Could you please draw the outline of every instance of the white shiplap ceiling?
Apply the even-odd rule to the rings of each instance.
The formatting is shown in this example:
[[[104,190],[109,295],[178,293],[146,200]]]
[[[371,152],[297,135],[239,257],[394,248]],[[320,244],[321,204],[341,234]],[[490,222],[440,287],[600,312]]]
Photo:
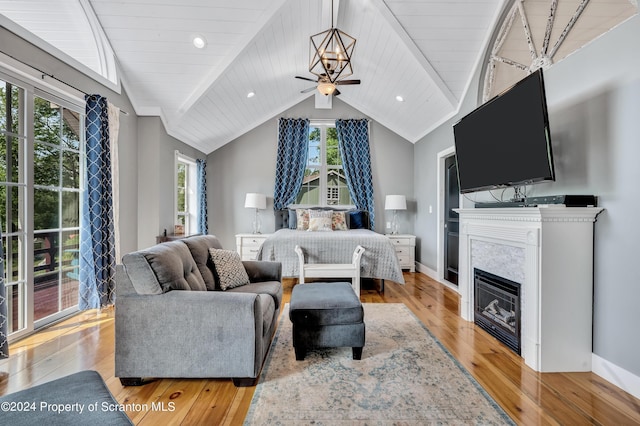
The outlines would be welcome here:
[[[119,67],[119,75],[138,115],[159,115],[171,135],[207,154],[315,93],[300,94],[313,83],[295,79],[295,75],[308,76],[309,36],[330,28],[330,0],[324,0],[31,0],[0,0],[0,13],[95,71],[102,65],[94,41],[95,27],[91,25],[93,15],[114,53]],[[456,111],[485,48],[504,0],[335,0],[336,26],[357,39],[353,60],[354,78],[362,80],[362,85],[342,86],[340,99],[413,143]],[[204,36],[208,45],[200,50],[193,47],[192,38],[197,34]],[[395,100],[398,94],[405,99],[400,103]],[[247,98],[248,92],[255,92],[255,97]]]

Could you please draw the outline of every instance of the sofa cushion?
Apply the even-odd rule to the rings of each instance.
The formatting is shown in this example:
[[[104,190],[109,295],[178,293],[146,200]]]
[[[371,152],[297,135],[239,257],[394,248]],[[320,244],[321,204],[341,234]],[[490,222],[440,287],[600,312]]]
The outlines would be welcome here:
[[[209,251],[210,248],[223,249],[217,237],[210,235],[199,235],[197,236],[192,236],[181,240],[188,248],[204,280],[207,290],[213,291],[219,289],[216,285],[216,279],[214,275],[215,268]]]
[[[263,314],[261,319],[262,323],[263,336],[261,337],[266,337],[271,328],[271,324],[274,322],[275,308],[274,302],[272,298],[265,294],[258,294],[259,302],[260,306],[261,304]]]
[[[142,253],[135,252],[127,254],[123,257],[122,262],[131,283],[137,294],[144,295],[156,295],[164,293],[153,270]],[[121,285],[117,287],[120,289]]]
[[[201,274],[187,246],[180,241],[172,241],[153,246],[147,249],[125,255],[123,261],[134,287],[139,294],[158,294],[152,292],[154,278],[164,293],[171,290],[183,290],[206,291],[206,286]],[[144,267],[142,257],[146,261],[149,267]]]
[[[279,281],[265,281],[261,282],[253,282],[246,285],[227,290],[230,292],[247,293],[266,294],[271,296],[277,309],[279,309],[281,305],[283,296],[282,285]]]
[[[249,284],[249,278],[239,255],[236,251],[226,250],[212,248],[209,250],[219,282],[220,288],[225,290]]]

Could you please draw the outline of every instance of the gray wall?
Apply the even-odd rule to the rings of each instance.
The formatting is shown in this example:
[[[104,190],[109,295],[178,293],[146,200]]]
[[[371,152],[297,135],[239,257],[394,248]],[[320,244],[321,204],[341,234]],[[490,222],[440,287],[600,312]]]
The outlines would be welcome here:
[[[640,156],[640,60],[636,41],[640,39],[640,18],[636,16],[545,71],[545,80],[557,177],[557,182],[533,186],[530,195],[566,194],[596,194],[605,210],[599,217],[595,226],[594,353],[636,375],[640,375],[640,341],[636,338],[640,315],[636,305],[640,297],[640,272],[633,267],[640,230],[640,222],[636,219],[640,198],[636,195],[640,174],[638,163]],[[477,91],[471,90],[459,115],[418,142],[415,147],[415,169],[418,209],[415,231],[421,238],[419,262],[437,270],[436,224],[435,215],[428,215],[427,205],[436,203],[436,171],[418,166],[425,163],[435,168],[435,153],[453,144],[452,123],[471,110],[470,105],[476,105]],[[477,87],[477,77],[472,87]]]
[[[235,245],[235,233],[251,232],[254,210],[244,208],[244,197],[247,192],[265,193],[268,197],[267,210],[261,212],[263,233],[274,232],[273,199],[277,142],[277,122],[279,117],[304,117],[312,119],[368,118],[361,113],[335,98],[331,110],[315,110],[314,98],[311,97],[275,117],[207,156],[209,232],[218,236],[225,248],[233,249]],[[415,213],[415,203],[412,197],[414,191],[413,182],[413,144],[372,120],[370,127],[370,145],[375,196],[376,231],[385,232],[385,222],[392,217],[384,212],[384,199],[386,194],[406,194],[408,203],[408,211],[401,213],[400,232],[413,232],[413,221]]]
[[[138,199],[138,226],[137,231],[139,249],[156,244],[156,237],[162,234],[166,228],[168,235],[173,233],[174,220],[175,156],[175,150],[194,159],[206,159],[205,154],[168,135],[159,117],[138,117],[138,155],[140,160],[138,167],[138,185],[140,189]]]

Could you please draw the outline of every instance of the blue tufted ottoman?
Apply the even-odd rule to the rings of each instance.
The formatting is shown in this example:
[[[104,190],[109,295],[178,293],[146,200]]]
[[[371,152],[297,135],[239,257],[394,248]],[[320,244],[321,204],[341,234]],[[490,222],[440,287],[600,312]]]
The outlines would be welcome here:
[[[296,284],[291,293],[289,317],[293,324],[293,344],[297,360],[303,360],[308,349],[319,347],[352,347],[353,359],[360,360],[365,342],[364,310],[350,283],[345,282],[317,283]]]

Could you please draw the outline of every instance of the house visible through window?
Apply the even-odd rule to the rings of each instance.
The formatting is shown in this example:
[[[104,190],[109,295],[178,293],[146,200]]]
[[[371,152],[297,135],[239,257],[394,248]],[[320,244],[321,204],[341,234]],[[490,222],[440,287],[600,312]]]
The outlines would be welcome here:
[[[176,151],[176,163],[175,186],[176,190],[175,195],[175,225],[183,225],[185,234],[192,234],[197,233],[197,195],[196,191],[197,181],[197,168],[194,160]]]
[[[296,205],[325,206],[351,206],[353,203],[350,197],[339,151],[337,134],[334,122],[312,122],[309,129],[309,152],[302,187],[296,198]]]

